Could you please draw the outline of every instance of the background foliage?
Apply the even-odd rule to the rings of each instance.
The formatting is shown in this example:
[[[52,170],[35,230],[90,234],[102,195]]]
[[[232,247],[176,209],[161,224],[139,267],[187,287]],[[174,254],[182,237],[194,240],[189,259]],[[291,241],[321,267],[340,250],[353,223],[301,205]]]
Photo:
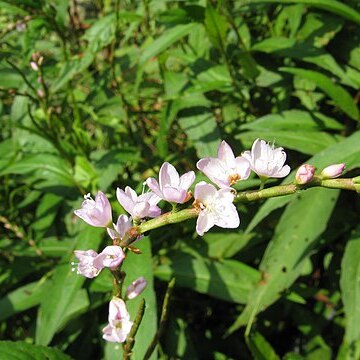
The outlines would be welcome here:
[[[260,137],[287,149],[289,165],[294,169],[305,161],[321,168],[332,163],[345,162],[350,177],[360,165],[359,99],[360,73],[360,3],[356,0],[267,0],[179,1],[145,0],[141,1],[81,0],[1,0],[0,5],[0,117],[1,121],[0,170],[1,181],[0,300],[1,338],[24,343],[0,342],[0,353],[10,359],[15,352],[24,359],[60,359],[119,358],[119,349],[101,339],[101,329],[106,324],[108,304],[111,294],[111,277],[105,272],[91,282],[71,272],[72,250],[77,249],[100,248],[109,242],[102,231],[85,225],[72,214],[79,207],[83,193],[106,191],[117,213],[123,212],[115,197],[115,188],[129,185],[140,191],[146,177],[156,175],[163,161],[169,161],[182,171],[195,169],[197,158],[214,155],[221,139],[228,141],[238,153],[249,148],[255,138]],[[304,193],[238,207],[242,224],[236,231],[213,230],[202,238],[196,237],[194,222],[154,230],[138,244],[144,255],[130,255],[126,261],[128,283],[143,274],[150,282],[145,294],[147,305],[144,320],[136,342],[134,358],[141,359],[157,326],[158,312],[168,281],[174,276],[176,280],[169,317],[156,358],[219,359],[360,359],[360,256],[359,199],[357,194],[311,188]],[[38,72],[30,68],[31,55],[37,51],[45,59]],[[239,189],[255,187],[260,183],[255,178],[239,185]],[[255,317],[250,337],[244,337],[245,326]],[[128,303],[134,316],[138,302]]]

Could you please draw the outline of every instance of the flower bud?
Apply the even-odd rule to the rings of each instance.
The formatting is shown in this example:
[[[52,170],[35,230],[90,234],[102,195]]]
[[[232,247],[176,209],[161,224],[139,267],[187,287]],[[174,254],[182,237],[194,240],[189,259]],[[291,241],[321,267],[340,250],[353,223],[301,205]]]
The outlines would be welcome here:
[[[132,299],[138,296],[145,288],[147,284],[147,281],[142,277],[140,277],[130,284],[126,291],[126,296],[128,299]]]
[[[30,67],[31,67],[33,71],[38,71],[39,69],[38,64],[36,62],[32,61],[30,63]]]
[[[304,164],[300,166],[295,176],[295,180],[297,184],[301,185],[309,183],[313,178],[315,170],[315,167],[311,165],[307,164]]]
[[[321,172],[321,175],[323,179],[328,179],[335,178],[341,176],[345,168],[345,164],[343,163],[339,164],[334,164],[327,167]]]

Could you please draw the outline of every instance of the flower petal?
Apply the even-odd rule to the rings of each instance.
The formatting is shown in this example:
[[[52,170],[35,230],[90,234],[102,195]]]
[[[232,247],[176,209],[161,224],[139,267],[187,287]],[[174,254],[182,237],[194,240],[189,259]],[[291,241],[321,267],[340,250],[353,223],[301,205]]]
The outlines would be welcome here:
[[[196,229],[197,233],[201,236],[203,236],[205,232],[207,232],[210,228],[214,226],[214,219],[211,213],[207,213],[206,211],[201,211],[198,217],[196,225]]]
[[[164,199],[167,201],[177,203],[183,203],[185,200],[187,195],[187,191],[182,189],[178,189],[173,187],[168,186],[164,188],[163,187],[163,191]]]
[[[231,184],[228,179],[228,175],[226,168],[224,167],[225,163],[216,158],[206,158],[200,159],[197,163],[197,168],[201,171],[214,183],[220,187],[227,187]]]
[[[131,196],[131,191],[128,190],[128,186],[127,189],[126,187],[127,193],[122,190],[123,189],[117,188],[116,193],[117,199],[122,207],[129,213],[132,214],[135,203]]]
[[[201,202],[206,202],[207,200],[212,198],[216,196],[217,191],[215,187],[211,184],[209,184],[203,181],[197,183],[194,190],[194,197],[195,199],[200,201]]]
[[[174,166],[167,162],[166,162],[161,166],[159,174],[159,179],[160,189],[163,189],[164,186],[169,186],[178,187],[179,185],[179,175]]]
[[[235,166],[235,157],[233,152],[231,148],[228,144],[228,143],[223,140],[220,144],[218,150],[218,159],[219,159],[224,162],[227,166],[231,168]]]
[[[119,234],[121,238],[123,238],[125,234],[132,226],[132,218],[124,214],[123,214],[118,217],[118,219],[116,225],[114,225],[114,226],[116,230]]]
[[[193,183],[195,179],[195,175],[194,171],[189,171],[181,176],[180,179],[179,186],[180,188],[185,190],[188,191],[188,190]]]
[[[158,196],[161,198],[163,198],[163,195],[158,182],[156,179],[152,178],[148,178],[146,181],[147,186]]]

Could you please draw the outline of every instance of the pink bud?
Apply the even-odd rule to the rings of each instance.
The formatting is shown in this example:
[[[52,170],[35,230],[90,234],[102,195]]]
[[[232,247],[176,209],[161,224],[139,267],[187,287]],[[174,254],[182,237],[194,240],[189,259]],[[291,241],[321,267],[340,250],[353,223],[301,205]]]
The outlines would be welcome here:
[[[140,277],[137,279],[129,285],[126,291],[126,296],[128,299],[132,299],[138,296],[145,288],[147,284],[147,281],[142,277]]]
[[[37,93],[40,98],[44,98],[45,94],[43,90],[42,89],[38,89],[37,92]]]
[[[298,169],[295,177],[296,183],[301,185],[309,183],[313,178],[315,170],[315,167],[311,165],[307,164],[303,164]]]
[[[38,64],[36,62],[32,61],[31,60],[30,65],[33,71],[38,71],[39,69]]]
[[[345,168],[345,164],[343,163],[339,164],[334,164],[329,166],[324,169],[323,170],[321,173],[322,178],[326,179],[339,177],[343,172]]]

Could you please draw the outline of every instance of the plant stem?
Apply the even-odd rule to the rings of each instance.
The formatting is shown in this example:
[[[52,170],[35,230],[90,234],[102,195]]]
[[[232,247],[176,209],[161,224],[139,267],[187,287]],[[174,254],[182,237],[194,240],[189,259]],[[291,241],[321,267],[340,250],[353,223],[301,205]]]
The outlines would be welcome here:
[[[145,301],[146,300],[142,299],[138,309],[136,317],[128,337],[126,343],[124,343],[123,348],[124,349],[123,356],[123,360],[126,360],[131,358],[132,352],[135,342],[135,337],[139,326],[143,318],[145,310]]]
[[[144,360],[148,360],[151,356],[156,347],[161,336],[164,330],[168,315],[169,306],[170,304],[170,300],[173,289],[175,285],[175,278],[172,278],[170,282],[168,284],[167,290],[165,295],[162,307],[161,317],[160,318],[158,330],[155,335],[150,344],[147,350],[143,359]]]
[[[237,193],[234,202],[238,202],[247,203],[280,196],[290,195],[309,188],[318,187],[333,189],[340,189],[360,192],[360,179],[354,178],[323,179],[315,175],[311,183],[301,185],[294,183],[276,186],[264,189],[245,191]],[[140,235],[151,230],[170,224],[178,223],[198,216],[200,210],[191,207],[186,209],[175,212],[168,212],[160,216],[137,225],[133,227],[127,232],[119,245],[123,247],[129,246]]]

